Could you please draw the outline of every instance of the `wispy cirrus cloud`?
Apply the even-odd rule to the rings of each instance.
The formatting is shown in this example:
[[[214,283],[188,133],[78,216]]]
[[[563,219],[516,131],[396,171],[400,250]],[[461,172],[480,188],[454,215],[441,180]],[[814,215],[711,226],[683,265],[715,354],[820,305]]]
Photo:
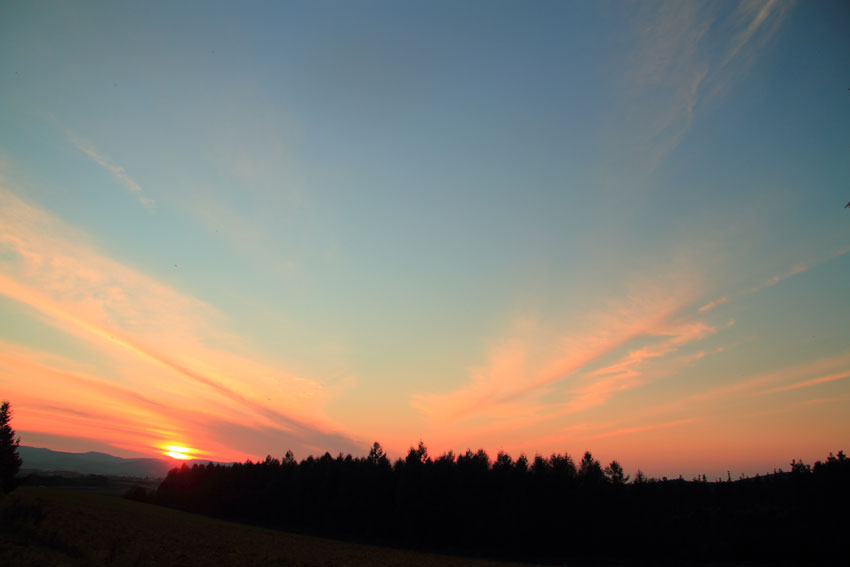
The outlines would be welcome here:
[[[850,378],[850,368],[839,372],[794,383],[771,389],[762,393],[766,394],[788,391],[815,386],[844,379]]]
[[[551,417],[567,415],[602,406],[618,393],[637,388],[667,377],[678,372],[704,357],[703,351],[691,356],[677,357],[673,356],[681,349],[687,345],[704,339],[716,333],[718,329],[701,322],[671,324],[668,328],[660,328],[654,333],[643,338],[648,339],[665,338],[629,351],[613,363],[579,375],[576,380],[578,386],[568,391],[569,397],[565,402],[561,403]],[[664,368],[650,368],[653,364],[660,365],[664,362]],[[727,327],[734,323],[730,322]]]
[[[549,329],[518,330],[514,336],[497,343],[490,353],[486,365],[472,371],[469,385],[445,394],[415,394],[410,405],[437,423],[450,424],[463,420],[476,419],[522,421],[524,425],[578,412],[604,403],[616,393],[642,384],[640,366],[649,360],[669,356],[687,344],[713,334],[716,329],[700,322],[677,322],[677,313],[692,300],[693,290],[675,279],[641,284],[643,289],[633,289],[625,301],[611,302],[570,333],[562,336],[554,342],[548,338]],[[631,349],[614,362],[597,369],[592,366],[612,356],[634,341],[650,341],[643,346]],[[558,400],[551,398],[556,388]]]
[[[588,377],[602,377],[607,376],[621,379],[633,377],[639,375],[639,368],[648,361],[662,357],[674,352],[683,345],[706,337],[716,332],[716,328],[701,322],[694,322],[689,324],[679,325],[658,334],[671,337],[659,343],[644,346],[638,349],[630,351],[623,359],[611,365],[590,372]]]
[[[724,296],[705,304],[698,309],[698,313],[702,314],[710,312],[716,308],[729,302],[730,298],[728,296]]]
[[[240,338],[220,329],[226,326],[225,316],[209,305],[177,291],[151,277],[100,254],[91,240],[83,233],[23,201],[4,188],[0,191],[0,294],[32,308],[49,325],[79,339],[105,357],[111,378],[131,387],[137,395],[131,399],[114,390],[105,396],[126,409],[147,407],[146,400],[183,400],[187,407],[201,408],[208,414],[231,419],[238,417],[245,426],[298,432],[313,438],[326,434],[338,444],[334,425],[324,415],[324,408],[338,388],[288,373],[275,363],[267,363]],[[53,376],[59,381],[72,379],[68,372]],[[109,388],[101,383],[99,390],[105,394]],[[59,407],[61,400],[53,400],[52,405]]]
[[[516,417],[533,411],[538,404],[529,404],[528,398],[541,394],[540,390],[569,376],[616,349],[646,330],[644,322],[634,321],[631,325],[623,321],[615,328],[600,327],[583,334],[567,335],[560,340],[558,345],[549,345],[550,350],[546,353],[534,337],[517,337],[504,339],[490,351],[486,365],[472,371],[469,385],[445,394],[416,394],[411,399],[411,406],[437,422],[449,423],[478,415],[498,419],[502,416]],[[541,343],[552,343],[541,338]]]
[[[718,299],[707,302],[702,286],[723,286],[727,278],[716,278],[713,270],[702,272],[685,263],[678,267],[686,277],[655,269],[655,277],[636,277],[619,300],[587,304],[584,319],[573,321],[569,332],[545,327],[529,316],[518,317],[515,329],[493,343],[482,365],[469,370],[469,383],[446,393],[414,393],[409,402],[452,445],[479,440],[513,439],[517,448],[537,446],[552,439],[589,439],[595,425],[610,418],[619,399],[640,400],[641,408],[629,413],[625,423],[641,422],[659,406],[647,387],[678,376],[685,379],[670,382],[670,391],[689,391],[690,375],[703,376],[703,371],[693,369],[709,357],[731,349],[715,343],[701,349],[696,345],[735,326],[735,318],[718,324],[714,310],[764,290],[848,252],[845,248],[804,262],[797,262],[758,283],[736,282],[742,291],[729,290]],[[672,414],[705,404],[709,406],[729,395],[730,399],[749,399],[760,391],[795,378],[804,387],[835,379],[834,372],[805,375],[806,369],[785,369],[783,374],[738,379],[711,392],[682,395],[682,399],[667,408]],[[590,430],[573,429],[577,422],[587,424]],[[752,338],[734,338],[732,346]],[[522,431],[525,442],[514,439]],[[543,433],[548,429],[558,431],[553,435]]]
[[[85,367],[69,359],[0,340],[0,381],[13,391],[17,407],[25,409],[16,418],[21,431],[44,435],[59,434],[87,439],[137,453],[150,453],[152,447],[162,447],[178,441],[193,445],[195,458],[228,459],[255,458],[275,449],[293,449],[301,455],[331,448],[355,452],[357,448],[347,437],[288,420],[274,424],[259,423],[251,418],[250,412],[240,412],[234,407],[223,413],[221,406],[208,404],[175,388],[152,383],[143,395],[137,383],[119,384],[95,374],[95,369]]]
[[[784,270],[764,280],[753,286],[731,295],[726,295],[702,305],[697,311],[701,315],[709,312],[736,299],[755,294],[770,288],[790,278],[804,273],[825,263],[850,253],[850,247],[843,247],[804,262],[799,262]]]
[[[748,0],[737,4],[734,11],[724,23],[729,28],[735,30],[728,45],[724,58],[718,67],[723,70],[736,60],[740,68],[739,73],[747,72],[766,45],[770,43],[780,28],[784,20],[793,6],[794,1],[766,0]]]
[[[752,397],[815,386],[844,379],[850,377],[850,353],[846,352],[835,356],[824,357],[780,369],[776,371],[756,374],[738,379],[729,383],[687,396],[673,402],[653,406],[642,412],[650,415],[688,411],[693,411],[722,399]]]
[[[138,202],[148,210],[152,210],[155,206],[155,201],[145,195],[141,187],[126,171],[124,167],[115,164],[91,144],[73,133],[69,133],[69,138],[74,145],[78,149],[96,163],[108,171],[116,182],[121,185],[134,195]]]
[[[742,293],[742,295],[748,295],[760,292],[779,283],[784,280],[804,272],[808,270],[816,264],[808,262],[802,262],[797,264],[796,264],[784,272],[771,277],[750,289]],[[849,250],[846,249],[838,254],[839,255],[845,253]]]
[[[624,58],[626,84],[623,91],[627,98],[625,121],[633,126],[634,136],[620,137],[641,155],[634,164],[648,158],[650,172],[677,147],[692,125],[698,108],[706,101],[722,96],[747,74],[766,51],[793,7],[793,2],[766,1],[748,1],[732,4],[721,2],[657,2],[640,4],[630,19],[635,49]]]
[[[698,418],[688,418],[673,421],[636,426],[621,428],[591,436],[589,439],[600,439],[635,434],[660,429],[664,429],[692,423]]]

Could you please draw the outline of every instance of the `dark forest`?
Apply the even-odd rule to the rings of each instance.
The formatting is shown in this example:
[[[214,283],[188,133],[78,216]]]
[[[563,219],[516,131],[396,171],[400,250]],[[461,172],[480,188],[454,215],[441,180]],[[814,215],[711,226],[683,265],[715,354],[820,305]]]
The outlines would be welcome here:
[[[411,449],[406,458],[390,462],[377,442],[367,457],[336,456],[309,457],[298,463],[290,451],[280,460],[268,456],[264,461],[230,465],[196,464],[171,470],[155,493],[136,490],[130,496],[168,506],[222,518],[340,538],[489,557],[557,562],[572,557],[797,560],[811,561],[848,559],[850,461],[841,451],[811,466],[792,460],[791,469],[748,478],[708,481],[704,476],[691,479],[649,479],[639,472],[630,480],[616,460],[605,468],[588,453],[577,463],[567,454],[515,459],[501,452],[494,461],[482,450],[430,458],[424,445]]]

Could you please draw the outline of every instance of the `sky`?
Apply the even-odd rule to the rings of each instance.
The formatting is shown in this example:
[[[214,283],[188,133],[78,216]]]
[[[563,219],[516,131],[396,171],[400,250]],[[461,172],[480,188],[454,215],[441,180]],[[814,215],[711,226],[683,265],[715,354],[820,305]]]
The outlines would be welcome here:
[[[850,449],[850,209],[850,6],[845,2],[402,2],[321,0],[314,2],[3,2],[0,11],[0,396],[11,401],[21,444],[68,451],[96,450],[127,457],[165,454],[223,461],[344,452],[362,456],[376,440],[395,458],[422,439],[433,455],[470,448],[529,455],[584,452],[651,475],[756,474]]]

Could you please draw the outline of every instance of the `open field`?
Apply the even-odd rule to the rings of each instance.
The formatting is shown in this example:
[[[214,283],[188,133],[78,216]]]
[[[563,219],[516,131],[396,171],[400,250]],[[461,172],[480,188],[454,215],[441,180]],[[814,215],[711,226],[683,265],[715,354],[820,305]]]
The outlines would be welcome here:
[[[122,566],[201,565],[205,567],[221,565],[244,566],[265,565],[326,567],[396,566],[413,567],[532,567],[527,563],[513,563],[428,553],[341,541],[285,532],[225,521],[125,499],[107,491],[24,486],[0,499],[0,563],[3,567],[110,565]],[[670,567],[749,566],[764,565],[756,562],[620,561],[582,561],[570,562],[570,566],[605,565],[631,567],[658,565]]]
[[[282,532],[218,520],[91,491],[33,487],[22,487],[0,500],[0,563],[5,566],[120,565],[205,565],[226,565],[361,566],[373,565],[400,566],[464,566],[511,565],[504,563],[415,552],[339,541]]]

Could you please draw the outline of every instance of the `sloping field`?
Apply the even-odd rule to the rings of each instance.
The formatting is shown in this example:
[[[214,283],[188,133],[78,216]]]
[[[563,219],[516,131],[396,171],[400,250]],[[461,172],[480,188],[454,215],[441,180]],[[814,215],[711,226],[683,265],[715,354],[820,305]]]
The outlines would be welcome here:
[[[41,487],[22,487],[0,499],[0,566],[120,565],[149,565],[212,566],[223,565],[346,566],[350,567],[367,566],[464,566],[477,567],[510,565],[504,563],[415,552],[318,538],[222,521],[94,492]]]

